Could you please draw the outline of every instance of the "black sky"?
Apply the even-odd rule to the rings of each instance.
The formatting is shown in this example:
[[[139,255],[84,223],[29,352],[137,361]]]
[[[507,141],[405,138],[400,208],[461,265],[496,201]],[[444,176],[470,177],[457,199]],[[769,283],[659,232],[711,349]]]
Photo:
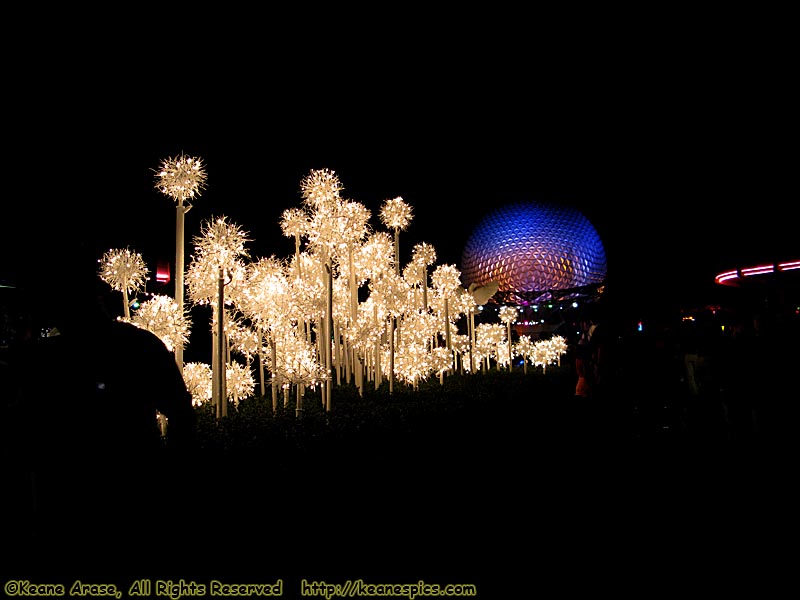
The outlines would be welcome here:
[[[6,161],[4,264],[38,261],[63,231],[79,232],[100,246],[131,246],[150,260],[174,257],[174,204],[155,189],[154,171],[162,159],[184,153],[205,160],[209,185],[187,216],[187,240],[198,233],[202,220],[224,214],[251,234],[253,256],[286,255],[293,249],[278,227],[282,210],[301,205],[300,180],[313,169],[330,168],[339,174],[346,198],[361,202],[373,211],[373,226],[380,228],[378,213],[382,201],[400,195],[414,208],[414,219],[400,241],[406,252],[419,240],[434,244],[441,263],[458,264],[467,236],[489,210],[517,200],[543,200],[577,207],[594,224],[607,250],[610,281],[645,299],[656,293],[679,295],[709,284],[717,272],[751,262],[799,257],[796,229],[798,213],[790,149],[796,138],[795,96],[786,73],[785,43],[779,35],[763,45],[726,33],[699,30],[688,25],[675,33],[629,32],[625,38],[597,36],[581,47],[564,40],[560,51],[520,39],[493,43],[462,32],[412,53],[411,44],[357,45],[282,61],[269,54],[241,56],[237,62],[214,61],[210,71],[188,59],[123,65],[108,71],[64,61],[48,64],[34,85],[12,85],[8,127],[10,156]]]

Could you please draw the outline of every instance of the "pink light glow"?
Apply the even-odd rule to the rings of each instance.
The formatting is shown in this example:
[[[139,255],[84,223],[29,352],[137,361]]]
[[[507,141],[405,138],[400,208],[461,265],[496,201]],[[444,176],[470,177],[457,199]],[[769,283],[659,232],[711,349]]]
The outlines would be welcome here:
[[[158,283],[164,284],[169,282],[170,278],[170,273],[169,264],[165,262],[159,262],[157,265],[156,275],[156,279]]]
[[[728,272],[722,273],[716,276],[715,281],[721,284],[728,280],[735,279],[738,277],[737,271],[730,271]]]
[[[800,268],[800,261],[794,261],[792,262],[781,263],[778,265],[778,269],[784,271],[788,270],[792,270]]]
[[[742,275],[745,276],[757,275],[762,274],[774,272],[774,265],[763,265],[765,266],[760,266],[743,269],[741,271]]]
[[[800,261],[792,261],[782,263],[761,265],[734,270],[726,271],[716,275],[715,282],[724,285],[737,285],[737,282],[740,278],[754,276],[770,274],[779,271],[786,271],[800,269]]]

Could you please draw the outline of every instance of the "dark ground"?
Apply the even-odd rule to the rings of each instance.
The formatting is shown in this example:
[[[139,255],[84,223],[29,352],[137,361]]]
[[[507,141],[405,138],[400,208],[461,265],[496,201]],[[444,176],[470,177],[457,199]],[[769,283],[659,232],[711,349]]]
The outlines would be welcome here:
[[[139,578],[205,581],[266,582],[284,579],[284,597],[298,597],[300,579],[342,583],[349,578],[381,583],[475,583],[479,598],[498,599],[593,592],[647,596],[663,592],[712,594],[749,588],[761,592],[786,580],[791,571],[794,466],[784,444],[716,439],[706,422],[696,421],[670,429],[667,418],[650,426],[636,420],[634,410],[620,409],[626,420],[577,402],[571,395],[572,380],[568,367],[548,384],[491,384],[495,397],[482,397],[488,388],[471,384],[473,396],[481,399],[424,419],[373,427],[347,437],[309,437],[291,450],[278,444],[226,450],[205,448],[192,457],[163,463],[166,484],[157,494],[162,516],[138,524],[134,513],[98,515],[98,532],[74,522],[59,533],[47,532],[10,548],[7,576],[42,581],[84,579],[127,582]]]

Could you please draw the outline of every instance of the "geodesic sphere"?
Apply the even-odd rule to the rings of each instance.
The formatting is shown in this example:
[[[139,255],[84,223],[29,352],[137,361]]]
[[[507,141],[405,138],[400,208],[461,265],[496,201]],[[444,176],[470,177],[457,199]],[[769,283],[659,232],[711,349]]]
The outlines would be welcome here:
[[[496,209],[485,217],[470,235],[462,253],[461,269],[463,285],[485,285],[493,281],[498,281],[498,292],[506,297],[533,298],[538,293],[576,288],[602,283],[606,276],[607,267],[604,247],[594,227],[580,211],[572,207],[535,202],[517,202]]]

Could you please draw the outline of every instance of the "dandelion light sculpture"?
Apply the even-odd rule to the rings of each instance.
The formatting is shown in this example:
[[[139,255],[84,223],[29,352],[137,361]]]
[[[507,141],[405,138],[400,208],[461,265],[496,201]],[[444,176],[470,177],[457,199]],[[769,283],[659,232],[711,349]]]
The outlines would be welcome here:
[[[275,334],[290,312],[290,284],[286,274],[290,269],[273,256],[266,258],[262,258],[247,266],[247,283],[240,304],[240,308],[259,334],[259,346],[262,342],[267,342],[272,356],[271,364],[275,364],[277,351]],[[264,377],[265,353],[259,348],[259,375],[262,397],[265,393]],[[277,382],[273,371],[272,384],[273,411],[277,410]],[[300,272],[299,265],[296,272]]]
[[[299,258],[301,250],[301,238],[307,232],[308,226],[308,215],[302,208],[292,208],[284,210],[281,216],[280,226],[283,234],[287,237],[294,237],[295,245],[295,266],[297,270],[296,276],[301,278],[302,274]]]
[[[148,270],[141,255],[129,249],[112,249],[106,252],[100,260],[101,266],[98,273],[101,279],[115,290],[123,292],[124,318],[130,319],[130,309],[129,292],[142,288],[145,283]]]
[[[397,197],[385,200],[380,211],[380,219],[385,226],[393,231],[394,235],[394,255],[395,273],[399,278],[401,271],[400,267],[399,246],[399,232],[407,228],[413,216],[411,207],[404,201],[402,197],[398,196]],[[396,335],[395,331],[398,327],[397,315],[393,315],[390,320],[390,325],[391,335],[390,340],[392,345],[391,349],[390,390],[392,389],[392,384],[394,376],[394,361],[395,355],[394,344]]]
[[[527,368],[529,357],[534,353],[534,343],[528,334],[520,336],[518,341],[515,345],[515,352],[523,358],[523,373],[527,375]]]
[[[428,310],[428,302],[427,295],[428,283],[427,285],[428,278],[427,267],[435,263],[437,256],[435,249],[430,243],[422,242],[415,245],[412,250],[412,263],[420,269],[421,285],[423,296],[423,310]]]
[[[433,285],[438,296],[444,300],[444,311],[446,342],[446,348],[452,349],[450,334],[449,299],[454,297],[456,291],[460,286],[460,278],[461,274],[455,265],[439,265],[434,271],[431,276]]]
[[[463,375],[465,370],[464,363],[464,356],[468,356],[470,349],[470,339],[468,335],[464,334],[457,334],[452,339],[453,346],[459,359],[459,373]],[[463,314],[468,314],[468,308],[467,311],[462,311]]]
[[[213,400],[216,406],[218,418],[227,416],[227,411],[224,349],[224,321],[225,287],[230,284],[234,290],[246,281],[246,269],[241,260],[249,255],[244,245],[249,241],[248,234],[237,225],[228,222],[226,216],[205,220],[201,226],[201,234],[194,239],[195,251],[189,270],[189,291],[195,302],[212,304],[213,321],[216,325],[212,332],[214,349],[212,359],[212,367],[214,383],[213,392]]]
[[[560,365],[560,357],[565,353],[567,348],[566,339],[561,336],[556,335],[548,339],[539,340],[534,344],[533,361],[535,365],[542,367],[543,373],[546,373],[547,364]]]
[[[348,218],[356,214],[347,215],[345,208],[346,202],[340,197],[343,187],[336,173],[329,169],[319,169],[310,171],[301,181],[301,194],[305,205],[310,212],[306,233],[311,251],[319,260],[324,270],[324,292],[327,307],[324,312],[324,320],[321,324],[321,349],[325,362],[325,366],[332,378],[332,350],[331,346],[333,339],[333,281],[335,269],[334,258],[339,248],[346,245],[345,237],[353,234],[347,230]],[[332,408],[332,396],[331,379],[325,382],[325,411],[330,412]]]
[[[359,278],[356,272],[356,261],[355,256],[356,248],[367,238],[369,231],[368,223],[372,212],[362,204],[354,201],[348,201],[342,204],[338,219],[342,230],[341,237],[346,249],[346,260],[340,261],[347,275],[347,284],[349,311],[348,322],[353,323],[358,319],[358,296]],[[363,394],[363,372],[359,367],[360,363],[355,360],[347,360],[354,372],[356,385],[360,394]],[[351,353],[349,347],[346,352],[346,356],[350,357]]]
[[[470,340],[470,367],[471,373],[476,367],[474,360],[476,340],[474,316],[476,307],[485,305],[488,301],[499,289],[499,285],[497,281],[493,281],[485,285],[478,285],[472,282],[466,290],[461,289],[472,298],[472,304],[469,313],[469,320],[468,325]]]
[[[406,203],[401,196],[386,200],[381,207],[380,217],[385,226],[393,230],[394,234],[395,254],[395,262],[396,274],[400,275],[399,244],[399,232],[407,228],[413,216],[413,212],[411,206]]]
[[[500,320],[507,325],[508,368],[511,372],[513,363],[512,356],[511,327],[512,324],[516,319],[519,312],[518,308],[508,305],[504,305],[500,307],[498,315]]]
[[[194,406],[200,406],[212,400],[212,371],[209,364],[197,362],[185,363],[183,370],[183,378],[188,390],[192,396],[192,402]]]
[[[306,204],[318,210],[328,203],[332,200],[339,197],[343,188],[339,178],[335,171],[325,168],[312,170],[301,181],[301,196]]]
[[[389,394],[393,393],[395,373],[395,347],[397,339],[397,334],[395,326],[398,316],[403,314],[406,309],[406,302],[408,297],[406,284],[402,277],[390,271],[379,278],[370,281],[370,292],[376,296],[376,305],[388,320],[388,329],[386,333],[389,341],[389,367],[388,371],[389,387]]]
[[[537,340],[534,344],[533,350],[531,357],[534,366],[540,366],[543,373],[546,373],[546,367],[551,358],[549,346],[546,340]]]
[[[270,359],[270,369],[273,374],[272,381],[283,387],[285,400],[284,406],[288,406],[288,396],[290,388],[294,386],[296,394],[295,416],[299,418],[303,416],[303,389],[307,386],[315,387],[328,381],[328,374],[325,368],[317,359],[317,353],[312,343],[308,341],[298,327],[283,327],[277,332],[282,350],[281,354],[274,354]]]
[[[555,361],[560,368],[561,365],[561,357],[567,352],[568,348],[567,339],[559,335],[555,335],[550,338],[550,347],[555,357]]]
[[[155,295],[143,303],[132,317],[125,320],[140,328],[150,331],[159,337],[170,351],[174,352],[179,348],[184,350],[188,342],[190,329],[190,321],[185,311],[181,311],[177,302],[165,295]]]
[[[483,353],[486,364],[487,372],[490,367],[490,358],[495,357],[497,370],[499,370],[498,349],[499,345],[505,341],[505,330],[500,324],[492,323],[481,323],[476,328],[476,346]]]
[[[473,297],[470,294],[464,293],[463,288],[458,287],[454,295],[448,301],[448,306],[458,317],[465,316],[468,322],[475,306]],[[464,359],[469,357],[470,351],[471,334],[468,327],[468,331],[463,335],[458,333],[458,329],[454,324],[455,334],[453,344],[459,364],[459,371],[463,373],[464,367]]]
[[[186,156],[182,153],[176,157],[170,157],[162,161],[156,172],[156,188],[176,202],[176,252],[175,275],[175,300],[182,311],[184,305],[184,229],[185,215],[191,208],[189,201],[199,196],[206,187],[207,176],[204,163],[200,158]],[[182,348],[176,348],[176,361],[181,370],[183,366],[183,355]]]
[[[227,399],[230,400],[237,406],[241,400],[252,396],[255,388],[255,381],[252,373],[249,367],[234,361],[226,365],[226,378],[227,382],[226,389]]]

